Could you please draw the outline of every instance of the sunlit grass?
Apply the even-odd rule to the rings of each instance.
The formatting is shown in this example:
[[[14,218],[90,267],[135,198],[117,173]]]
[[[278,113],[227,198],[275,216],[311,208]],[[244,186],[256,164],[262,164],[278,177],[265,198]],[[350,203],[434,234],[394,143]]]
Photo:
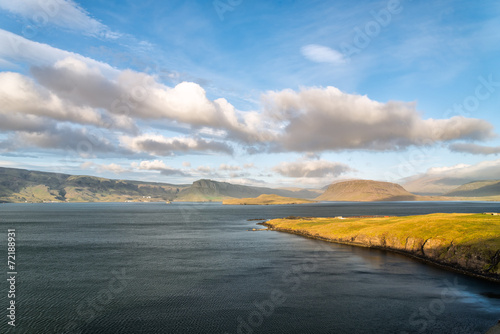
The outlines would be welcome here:
[[[316,201],[297,198],[293,198],[280,196],[272,194],[268,195],[264,194],[254,198],[230,199],[223,200],[223,204],[230,205],[273,205],[294,204],[315,203]]]

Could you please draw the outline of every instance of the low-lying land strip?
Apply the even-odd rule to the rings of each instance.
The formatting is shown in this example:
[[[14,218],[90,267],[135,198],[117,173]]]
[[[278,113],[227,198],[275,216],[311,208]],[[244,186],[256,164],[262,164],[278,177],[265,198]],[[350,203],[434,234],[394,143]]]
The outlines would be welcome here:
[[[223,204],[228,205],[272,205],[293,204],[297,204],[314,203],[317,201],[297,198],[285,197],[271,194],[269,195],[264,194],[254,198],[229,199],[223,200]]]
[[[274,230],[292,233],[328,241],[391,250],[422,259],[469,274],[500,282],[500,216],[488,214],[449,214],[437,213],[428,215],[397,217],[352,218],[329,218],[291,217],[271,220],[263,224]]]

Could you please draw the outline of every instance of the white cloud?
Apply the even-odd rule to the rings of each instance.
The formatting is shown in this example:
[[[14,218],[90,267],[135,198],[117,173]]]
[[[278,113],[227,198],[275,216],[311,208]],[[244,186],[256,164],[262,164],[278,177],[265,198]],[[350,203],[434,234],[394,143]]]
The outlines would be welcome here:
[[[32,73],[39,83],[57,95],[74,104],[104,109],[111,114],[139,119],[169,121],[220,136],[224,134],[234,140],[246,142],[258,142],[272,139],[272,133],[263,126],[260,113],[255,112],[244,112],[238,111],[224,98],[209,100],[206,95],[206,91],[198,84],[191,82],[182,82],[172,88],[156,81],[154,76],[129,70],[124,70],[109,78],[96,66],[92,66],[82,60],[71,57],[57,61],[53,66],[39,66],[32,69]]]
[[[34,23],[35,26],[54,25],[60,28],[79,32],[85,35],[104,38],[114,39],[120,36],[118,33],[112,31],[106,26],[89,15],[83,8],[73,1],[69,0],[44,1],[36,0],[26,0],[18,1],[0,0],[0,8],[21,16]]]
[[[134,151],[162,156],[191,151],[233,154],[233,144],[239,143],[250,153],[284,151],[316,153],[324,151],[359,150],[389,151],[403,149],[410,146],[430,145],[458,140],[484,140],[494,136],[492,125],[486,121],[456,116],[449,119],[423,119],[413,103],[393,101],[383,103],[372,100],[366,96],[344,93],[334,87],[318,88],[304,88],[299,91],[287,90],[265,93],[262,98],[262,108],[258,111],[240,111],[222,97],[211,101],[200,84],[185,81],[171,88],[159,82],[154,76],[129,70],[119,71],[106,64],[43,44],[30,41],[0,29],[0,56],[18,57],[36,65],[31,70],[34,80],[15,73],[1,73],[0,101],[9,107],[0,111],[0,128],[27,132],[46,131],[59,122],[119,129],[128,134],[120,139],[122,145]],[[160,123],[174,129],[191,131],[190,137],[177,137],[169,138],[159,135],[144,134],[134,137],[139,130],[135,123],[140,121]],[[221,138],[216,141],[203,138]]]
[[[301,51],[302,55],[311,61],[319,63],[329,63],[337,65],[338,64],[342,64],[346,62],[343,54],[335,50],[325,46],[314,44],[308,44],[310,45],[302,46]]]
[[[142,161],[138,164],[136,163],[132,163],[131,166],[138,169],[143,170],[162,170],[166,168],[168,168],[167,167],[163,161],[159,160],[156,160],[152,161]]]
[[[333,162],[322,160],[302,160],[304,161],[288,162],[283,162],[273,168],[273,170],[283,176],[295,178],[314,178],[337,177],[348,172],[354,171],[355,170],[345,164],[337,162]]]
[[[394,101],[383,103],[372,100],[365,96],[344,93],[334,87],[325,88],[305,88],[298,92],[291,90],[285,90],[277,92],[268,92],[264,97],[266,115],[280,125],[281,132],[274,144],[275,151],[319,152],[329,150],[364,149],[379,151],[402,149],[412,145],[424,145],[461,139],[474,140],[481,140],[494,137],[493,126],[487,121],[456,116],[449,119],[422,119],[414,104]]]
[[[182,163],[183,167],[191,167],[191,163],[187,161],[185,161]]]
[[[67,102],[43,87],[39,86],[31,79],[18,73],[6,72],[0,72],[0,99],[2,106],[0,113],[11,119],[15,117],[25,119],[32,115],[31,119],[36,119],[36,117],[42,117],[60,121],[64,121],[81,124],[87,124],[102,127],[120,127],[133,128],[133,124],[129,122],[125,122],[118,117],[112,115],[105,118],[96,110],[88,106],[80,106]]]

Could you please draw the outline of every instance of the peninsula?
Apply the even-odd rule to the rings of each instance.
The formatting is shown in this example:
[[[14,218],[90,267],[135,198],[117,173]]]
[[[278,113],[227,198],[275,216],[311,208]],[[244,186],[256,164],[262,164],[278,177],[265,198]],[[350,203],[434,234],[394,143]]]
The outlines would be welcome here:
[[[374,248],[390,250],[468,274],[495,281],[500,283],[500,215],[494,213],[476,214],[448,214],[438,213],[426,215],[401,217],[345,218],[321,218],[291,217],[267,221],[263,224],[273,230],[291,233],[332,242]]]
[[[223,200],[223,205],[276,205],[293,204],[297,204],[316,203],[316,201],[304,199],[287,197],[271,194],[264,194],[255,198],[251,198],[231,199]]]

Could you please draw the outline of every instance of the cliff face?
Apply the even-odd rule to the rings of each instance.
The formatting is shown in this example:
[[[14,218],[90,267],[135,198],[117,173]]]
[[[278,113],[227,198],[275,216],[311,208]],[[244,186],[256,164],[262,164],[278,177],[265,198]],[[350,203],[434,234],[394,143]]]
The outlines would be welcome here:
[[[500,280],[500,250],[495,251],[491,250],[480,249],[470,246],[458,245],[439,239],[425,239],[408,237],[403,240],[396,237],[389,238],[382,236],[371,236],[359,235],[348,240],[341,238],[331,241],[356,243],[371,247],[375,247],[406,252],[410,254],[442,264],[485,275],[495,274]]]
[[[409,201],[416,200],[417,196],[407,191],[401,186],[394,183],[365,180],[351,180],[330,185],[324,193],[315,199],[322,201]]]
[[[500,282],[500,218],[490,218],[485,215],[439,214],[437,215],[428,215],[431,221],[439,215],[446,218],[428,226],[426,231],[426,226],[412,227],[411,217],[399,217],[383,219],[359,220],[352,219],[337,220],[321,218],[279,219],[270,221],[265,224],[275,230],[321,239],[326,241],[391,250],[423,259],[468,273],[495,280]],[[479,222],[483,215],[484,223]],[[402,218],[408,218],[407,222]]]

